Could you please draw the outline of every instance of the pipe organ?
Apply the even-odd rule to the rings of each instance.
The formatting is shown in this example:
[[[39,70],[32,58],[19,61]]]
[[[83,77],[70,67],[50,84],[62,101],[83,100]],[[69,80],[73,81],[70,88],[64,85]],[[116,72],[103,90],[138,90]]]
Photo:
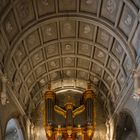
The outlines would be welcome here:
[[[67,96],[67,94],[64,95],[67,97],[64,104],[60,106],[57,103],[57,99],[58,101],[56,94],[51,90],[51,86],[50,85],[47,91],[46,91],[44,95],[45,101],[45,128],[46,136],[48,140],[91,140],[94,134],[95,126],[95,114],[96,116],[95,107],[95,95],[89,84],[87,90],[81,95],[81,99],[78,107],[75,103],[76,98],[71,98],[71,95]]]

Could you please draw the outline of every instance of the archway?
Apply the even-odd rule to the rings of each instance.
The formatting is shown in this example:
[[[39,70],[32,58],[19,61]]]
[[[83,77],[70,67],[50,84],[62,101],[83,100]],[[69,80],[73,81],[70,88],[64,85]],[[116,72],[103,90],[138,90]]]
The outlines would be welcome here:
[[[0,139],[2,139],[2,131],[0,126]]]
[[[121,112],[123,113],[120,113],[116,129],[116,140],[137,140],[137,134],[136,130],[135,123],[132,117],[129,113],[125,112]]]
[[[18,121],[18,120],[12,118],[12,119],[9,120],[6,127],[5,140],[24,140],[21,128],[20,129],[20,125]]]

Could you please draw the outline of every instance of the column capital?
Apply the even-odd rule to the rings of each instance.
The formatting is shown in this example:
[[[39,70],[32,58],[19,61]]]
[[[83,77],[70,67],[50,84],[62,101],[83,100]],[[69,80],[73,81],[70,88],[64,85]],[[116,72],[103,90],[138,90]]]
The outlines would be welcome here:
[[[83,94],[84,100],[87,100],[89,98],[94,99],[96,97],[94,92],[91,88],[91,83],[87,83],[87,88]]]
[[[55,93],[52,91],[46,91],[44,94],[45,99],[54,99],[55,97]]]
[[[44,98],[47,99],[55,99],[55,94],[51,89],[51,84],[48,84],[48,86],[47,90],[44,91]]]

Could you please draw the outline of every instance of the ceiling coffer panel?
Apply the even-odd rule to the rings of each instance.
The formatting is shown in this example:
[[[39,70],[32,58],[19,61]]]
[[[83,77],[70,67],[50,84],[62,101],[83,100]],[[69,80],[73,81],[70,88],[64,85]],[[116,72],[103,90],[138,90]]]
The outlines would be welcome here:
[[[102,3],[101,15],[102,17],[107,19],[113,23],[115,22],[117,15],[117,11],[120,5],[120,0],[115,1],[117,0],[103,0]]]

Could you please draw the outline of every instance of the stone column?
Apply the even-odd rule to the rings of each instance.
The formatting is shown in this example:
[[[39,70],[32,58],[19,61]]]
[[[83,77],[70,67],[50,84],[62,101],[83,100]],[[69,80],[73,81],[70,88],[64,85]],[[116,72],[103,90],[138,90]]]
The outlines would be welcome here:
[[[35,124],[31,123],[30,127],[31,137],[30,135],[31,140],[35,140],[35,132],[34,125]]]
[[[29,119],[27,117],[26,120],[26,128],[28,140],[31,140],[31,123]]]
[[[133,76],[134,80],[134,92],[138,94],[139,96],[140,94],[140,70],[134,70]]]
[[[16,120],[15,119],[15,124],[18,136],[19,136],[19,140],[24,140],[23,133],[21,129],[21,126],[20,126],[18,121]]]
[[[0,140],[2,140],[2,130],[1,130],[1,126],[0,126]],[[1,124],[0,124],[1,125]]]
[[[29,122],[29,118],[28,120],[27,116],[21,116],[19,117],[20,123],[22,127],[23,134],[25,139],[28,140],[29,138],[28,139],[28,134],[27,123],[24,123],[24,118],[27,122],[27,119]]]
[[[107,131],[106,134],[106,140],[110,140],[110,125],[108,120],[106,120],[106,123],[105,123]]]
[[[2,105],[5,105],[7,102],[6,87],[7,81],[7,77],[5,75],[1,75],[0,78],[2,84],[2,88],[0,92],[0,97]]]

